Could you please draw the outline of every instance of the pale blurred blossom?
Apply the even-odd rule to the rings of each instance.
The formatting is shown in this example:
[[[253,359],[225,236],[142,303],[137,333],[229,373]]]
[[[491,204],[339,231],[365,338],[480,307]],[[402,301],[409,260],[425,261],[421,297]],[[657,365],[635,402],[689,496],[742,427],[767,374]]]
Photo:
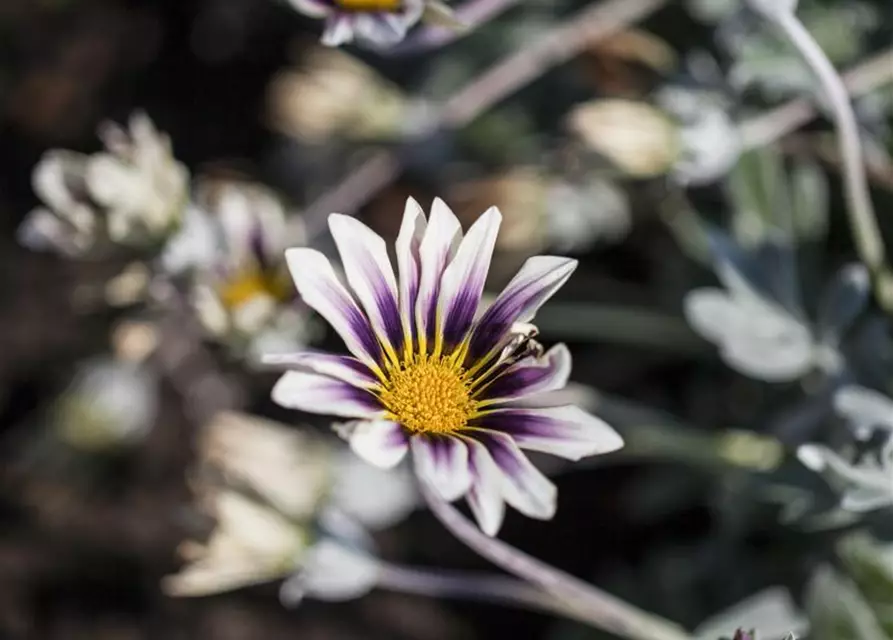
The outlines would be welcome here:
[[[216,519],[216,525],[207,543],[185,542],[179,550],[187,565],[162,583],[166,593],[176,596],[200,596],[285,578],[280,593],[285,604],[295,604],[305,596],[328,600],[342,600],[359,597],[377,584],[378,564],[368,530],[387,527],[401,519],[419,502],[409,473],[392,475],[354,462],[355,457],[340,450],[335,441],[326,440],[305,429],[292,429],[275,422],[241,413],[222,413],[203,428],[197,445],[199,462],[190,479],[201,509]]]
[[[334,137],[357,139],[391,137],[401,130],[407,113],[406,100],[399,88],[384,79],[373,69],[354,57],[340,50],[317,47],[306,56],[300,69],[285,70],[276,75],[267,89],[266,110],[268,123],[275,131],[292,138],[312,143],[320,143]]]
[[[869,282],[867,271],[860,265],[851,265],[843,269],[825,293],[818,320],[814,325],[808,320],[800,303],[788,241],[779,238],[771,239],[748,255],[723,236],[714,235],[715,269],[723,288],[707,287],[692,291],[684,298],[684,312],[691,326],[706,339],[718,345],[722,359],[730,366],[744,375],[771,382],[790,381],[801,377],[816,368],[832,374],[840,371],[844,364],[838,348],[843,335],[867,302]]]
[[[99,250],[109,243],[151,249],[177,227],[188,197],[188,171],[173,156],[169,138],[158,132],[146,114],[136,113],[131,117],[127,130],[113,123],[105,123],[98,132],[106,149],[90,156],[65,150],[51,150],[46,153],[33,171],[33,189],[44,204],[28,215],[19,230],[19,240],[34,249],[55,251],[67,256],[83,256]]]
[[[208,178],[197,183],[193,205],[188,210],[181,230],[165,247],[160,260],[162,270],[174,276],[185,276],[191,301],[203,326],[216,338],[251,356],[259,346],[288,350],[305,343],[309,333],[308,317],[297,302],[284,262],[284,247],[304,241],[298,218],[287,216],[285,206],[276,194],[260,184],[239,180]]]
[[[741,143],[736,125],[728,113],[728,105],[709,92],[675,86],[666,86],[657,93],[657,103],[676,123],[678,139],[678,155],[671,172],[675,179],[684,185],[698,185],[713,182],[725,175],[735,164],[741,152]]]
[[[56,401],[51,409],[51,424],[60,438],[74,448],[89,451],[106,451],[140,442],[153,426],[158,410],[158,381],[154,373],[138,359],[129,360],[124,357],[103,356],[85,362],[79,368],[72,382]]]
[[[289,0],[290,4],[299,11],[309,16],[325,20],[325,28],[321,41],[324,45],[335,47],[355,41],[377,48],[383,48],[395,45],[405,38],[410,28],[421,20],[438,24],[453,24],[452,11],[446,4],[437,0]]]
[[[679,132],[674,122],[659,110],[645,103],[619,99],[603,99],[582,104],[574,108],[569,117],[568,122],[571,129],[589,148],[605,157],[626,174],[638,178],[646,178],[664,174],[672,168],[679,156],[680,146]]]
[[[614,243],[624,239],[632,227],[632,216],[628,199],[624,191],[612,181],[590,175],[585,181],[555,180],[550,186],[547,198],[550,207],[546,218],[549,243],[558,253],[570,253],[582,250],[597,242]]]

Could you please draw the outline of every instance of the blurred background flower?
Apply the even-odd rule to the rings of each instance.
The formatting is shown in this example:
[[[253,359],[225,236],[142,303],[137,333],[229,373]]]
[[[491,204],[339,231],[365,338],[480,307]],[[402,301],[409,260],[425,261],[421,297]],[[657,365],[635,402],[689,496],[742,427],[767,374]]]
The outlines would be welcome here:
[[[78,256],[103,249],[103,242],[148,248],[160,242],[178,226],[187,201],[188,174],[184,166],[173,157],[169,138],[158,132],[145,114],[137,113],[132,116],[127,131],[112,122],[104,123],[99,133],[106,150],[89,156],[62,150],[47,152],[34,171],[33,186],[46,207],[31,211],[20,229],[20,240],[32,248],[55,250],[65,255]]]

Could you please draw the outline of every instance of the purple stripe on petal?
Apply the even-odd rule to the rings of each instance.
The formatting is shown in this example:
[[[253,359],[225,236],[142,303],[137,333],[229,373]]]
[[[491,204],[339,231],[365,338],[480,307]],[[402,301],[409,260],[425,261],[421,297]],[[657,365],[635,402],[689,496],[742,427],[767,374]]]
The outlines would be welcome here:
[[[356,303],[338,279],[331,265],[325,256],[316,250],[304,248],[293,248],[286,251],[287,264],[298,291],[305,303],[316,311],[332,326],[345,342],[351,353],[369,366],[377,366],[380,355],[380,347],[368,321]]]
[[[559,407],[498,409],[478,418],[470,426],[501,432],[513,438],[522,449],[536,450],[573,460],[587,456],[611,452],[623,446],[623,440],[610,426],[600,419],[574,406]]]
[[[560,389],[566,385],[571,369],[571,357],[566,345],[560,344],[555,346],[540,358],[531,356],[507,368],[488,386],[484,388],[481,399],[493,402],[506,402],[534,394]]]
[[[470,353],[473,358],[480,358],[486,355],[502,338],[515,322],[528,322],[532,320],[538,308],[562,286],[576,268],[577,261],[572,259],[548,256],[536,256],[527,260],[523,266],[477,323],[473,331]]]
[[[381,347],[371,326],[368,319],[351,299],[348,305],[347,300],[343,300],[340,310],[354,339],[358,341],[364,352],[372,357],[377,364],[381,359]],[[333,300],[343,292],[334,286],[327,286],[323,284],[325,294]]]
[[[471,483],[467,446],[463,441],[455,437],[426,434],[411,437],[411,446],[416,469],[420,477],[424,478],[443,499],[449,501],[456,500],[467,492]]]
[[[420,335],[423,331],[430,347],[434,337],[437,305],[444,271],[454,255],[462,237],[462,230],[459,221],[443,201],[438,198],[433,201],[430,218],[421,241],[420,250],[421,274],[415,312],[417,325]]]
[[[458,344],[465,336],[472,324],[483,291],[502,218],[498,209],[491,206],[471,227],[460,245],[456,255],[444,272],[437,308],[438,329],[443,335],[448,346]]]
[[[292,354],[273,354],[264,356],[262,360],[266,365],[282,366],[293,369],[299,369],[308,370],[334,378],[360,388],[375,388],[378,384],[378,380],[369,370],[366,365],[352,357],[314,351],[306,351]]]
[[[484,444],[502,474],[502,486],[504,499],[516,509],[529,517],[547,520],[553,517],[557,508],[557,490],[554,484],[550,481],[530,462],[510,436],[503,433],[482,430],[476,432],[473,437]]]
[[[384,414],[383,408],[379,405],[375,396],[369,392],[337,379],[309,371],[289,371],[282,375],[272,390],[272,399],[281,406],[311,413],[361,418],[376,418]]]
[[[415,303],[418,295],[421,264],[420,259],[421,240],[427,225],[424,213],[418,203],[412,198],[408,198],[401,227],[396,242],[396,250],[398,270],[399,307],[405,334],[411,341],[415,335]]]
[[[376,333],[382,341],[394,348],[401,346],[403,335],[397,300],[397,282],[388,257],[386,244],[382,238],[358,220],[344,215],[334,214],[329,217],[329,225],[340,254],[348,282],[365,310]]]

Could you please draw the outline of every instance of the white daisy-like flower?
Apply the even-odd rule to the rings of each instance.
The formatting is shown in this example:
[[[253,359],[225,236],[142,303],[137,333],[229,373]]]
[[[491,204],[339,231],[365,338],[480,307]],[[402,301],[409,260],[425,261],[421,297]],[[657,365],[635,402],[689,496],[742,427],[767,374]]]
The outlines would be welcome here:
[[[192,300],[203,325],[218,338],[235,342],[255,341],[276,350],[300,348],[307,336],[306,314],[297,306],[283,258],[285,247],[303,239],[293,219],[287,219],[285,207],[276,194],[262,185],[239,180],[205,178],[195,188],[194,203],[186,213],[180,232],[170,240],[161,255],[160,264],[165,272],[175,275],[187,273],[190,279]]]
[[[452,13],[448,6],[438,0],[289,0],[292,5],[301,12],[312,17],[326,19],[325,30],[321,40],[324,45],[337,46],[357,40],[373,46],[393,46],[404,39],[409,29],[424,18],[430,17],[431,21],[447,22]]]
[[[750,256],[721,234],[712,234],[716,263],[716,274],[725,288],[708,287],[692,291],[684,299],[684,312],[691,326],[706,339],[717,344],[722,358],[731,368],[751,377],[772,382],[795,380],[816,368],[832,373],[840,370],[844,363],[838,349],[843,334],[864,307],[868,297],[869,279],[864,267],[856,264],[845,267],[825,294],[817,323],[811,324],[799,303],[799,293],[794,282],[791,249],[787,241],[771,238]]]
[[[544,353],[532,338],[537,332],[530,323],[539,307],[567,280],[577,265],[575,260],[548,256],[531,257],[484,313],[476,317],[502,216],[496,208],[488,209],[464,235],[457,218],[441,200],[435,199],[429,220],[415,200],[408,200],[396,245],[397,276],[390,263],[385,241],[357,219],[335,213],[328,223],[340,254],[349,288],[342,283],[328,259],[318,251],[304,248],[290,249],[285,255],[299,294],[343,337],[351,356],[306,352],[268,360],[293,367],[275,385],[272,398],[283,407],[355,419],[338,429],[356,453],[383,469],[398,464],[411,450],[416,474],[446,501],[465,496],[483,532],[494,536],[502,524],[505,502],[532,518],[550,519],[556,511],[556,487],[522,454],[522,449],[541,451],[571,459],[612,451],[622,446],[622,439],[609,425],[578,408],[561,404],[551,392],[565,387],[571,368],[570,352],[561,344]]]
[[[173,156],[169,138],[157,131],[149,118],[142,112],[131,117],[127,131],[113,123],[105,123],[98,133],[105,146],[105,151],[89,155],[63,150],[51,150],[45,154],[33,172],[33,188],[45,205],[30,212],[19,231],[20,242],[31,248],[56,251],[67,256],[83,256],[104,241],[138,247],[150,246],[162,239],[177,226],[188,198],[188,171]]]
[[[158,408],[158,382],[152,371],[139,362],[111,356],[103,356],[84,362],[70,386],[55,403],[52,411],[53,425],[60,437],[72,447],[90,451],[101,451],[134,444],[142,439],[152,427]]]
[[[286,578],[281,590],[283,602],[294,604],[305,596],[328,600],[344,600],[362,596],[378,583],[379,566],[368,531],[388,527],[404,517],[418,502],[409,474],[389,474],[368,465],[360,468],[332,447],[328,441],[274,422],[240,413],[222,413],[203,428],[198,444],[199,465],[190,479],[198,495],[200,508],[215,519],[215,527],[207,542],[186,541],[179,552],[187,563],[179,572],[164,579],[163,588],[172,596],[201,596]],[[362,500],[362,508],[355,512],[354,508]]]

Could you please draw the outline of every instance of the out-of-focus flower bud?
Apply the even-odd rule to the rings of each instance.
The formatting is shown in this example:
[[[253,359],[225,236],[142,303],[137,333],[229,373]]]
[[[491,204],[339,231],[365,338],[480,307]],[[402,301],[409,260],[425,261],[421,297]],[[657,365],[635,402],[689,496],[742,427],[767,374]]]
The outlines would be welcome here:
[[[605,157],[625,173],[636,178],[647,178],[667,173],[673,166],[679,156],[680,146],[679,132],[671,119],[657,109],[644,103],[614,99],[604,99],[583,104],[573,109],[568,121],[571,129],[589,148]]]
[[[285,576],[298,567],[311,542],[309,531],[276,512],[234,491],[221,491],[204,498],[204,510],[215,518],[216,526],[209,540],[204,543],[185,541],[179,548],[180,555],[189,563],[178,573],[165,578],[161,586],[171,596],[201,596],[268,581]]]
[[[401,129],[406,111],[406,102],[399,89],[382,78],[372,69],[343,51],[319,47],[312,51],[302,69],[281,72],[272,81],[267,94],[267,119],[273,129],[286,136],[311,143],[321,143],[335,136],[356,139],[388,137]]]
[[[103,357],[84,364],[67,390],[57,400],[51,412],[51,423],[61,439],[74,448],[90,452],[108,451],[140,441],[151,428],[156,417],[158,384],[152,372],[138,362],[121,358]]]

